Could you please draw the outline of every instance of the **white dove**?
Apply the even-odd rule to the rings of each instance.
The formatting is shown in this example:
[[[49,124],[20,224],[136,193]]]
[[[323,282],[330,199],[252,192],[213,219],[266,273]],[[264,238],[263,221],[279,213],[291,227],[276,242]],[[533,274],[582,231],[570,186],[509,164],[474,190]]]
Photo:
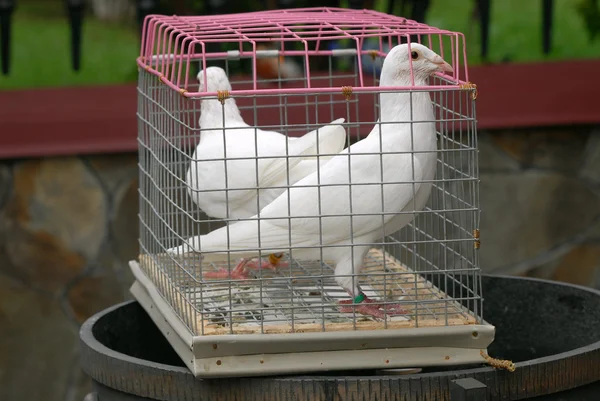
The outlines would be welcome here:
[[[287,189],[285,188],[318,169],[317,157],[296,158],[286,158],[285,155],[296,155],[337,154],[345,147],[346,131],[339,123],[344,122],[343,118],[334,121],[330,124],[310,132],[299,138],[288,137],[277,132],[258,129],[245,123],[233,98],[225,99],[223,105],[218,99],[209,98],[201,100],[201,116],[199,122],[201,130],[201,138],[193,154],[186,176],[188,192],[193,201],[209,216],[217,218],[239,219],[251,217]],[[206,90],[210,92],[223,91],[231,91],[232,87],[224,70],[219,67],[206,67]],[[275,267],[283,255],[271,255],[267,264],[262,262],[261,267]],[[197,77],[200,83],[200,88],[204,88],[205,73],[201,70]],[[320,165],[325,164],[332,156],[320,157]],[[213,277],[223,276],[217,272]],[[254,158],[258,156],[258,162]]]
[[[351,295],[351,300],[340,301],[342,313],[352,311],[380,318],[406,312],[397,304],[385,304],[368,299],[358,286],[356,274],[362,269],[364,258],[374,241],[399,230],[413,220],[414,211],[423,210],[429,196],[437,162],[437,146],[434,114],[430,95],[426,92],[400,93],[382,92],[380,96],[380,121],[366,138],[345,149],[314,173],[300,180],[263,209],[254,220],[241,221],[200,236],[190,238],[184,245],[169,250],[174,253],[190,250],[201,253],[203,257],[210,253],[226,254],[231,253],[246,257],[256,255],[258,250],[269,254],[291,250],[291,257],[307,260],[331,260],[335,262],[335,281]],[[428,77],[437,71],[452,72],[452,67],[431,49],[413,42],[409,51],[407,43],[391,48],[383,63],[380,80],[380,86],[412,86],[410,71],[411,62],[415,86],[426,85]],[[232,272],[244,272],[247,261],[243,259]]]

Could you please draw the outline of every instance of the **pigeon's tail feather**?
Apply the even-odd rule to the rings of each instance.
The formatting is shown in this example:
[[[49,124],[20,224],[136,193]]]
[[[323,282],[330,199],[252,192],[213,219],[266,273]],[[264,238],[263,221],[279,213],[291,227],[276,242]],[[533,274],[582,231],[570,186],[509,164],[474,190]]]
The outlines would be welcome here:
[[[252,257],[258,254],[258,248],[264,254],[284,252],[290,248],[290,242],[287,231],[278,226],[273,225],[266,221],[260,221],[260,247],[259,244],[259,222],[256,220],[248,220],[235,223],[213,231],[207,234],[190,238],[182,245],[168,250],[167,252],[173,254],[181,254],[193,252],[204,254],[233,254],[237,257]]]
[[[338,124],[343,122],[345,118],[341,118],[334,121],[330,124],[319,128],[293,140],[288,142],[288,155],[297,156],[307,155],[306,159],[316,162],[317,148],[317,136],[318,134],[319,154],[338,154],[343,148],[345,143],[346,133],[344,127]],[[286,171],[294,171],[294,168],[306,158],[301,157],[280,157],[273,160],[261,176],[261,186],[266,188],[274,185],[282,180],[287,183]],[[329,156],[322,159],[329,160]],[[311,172],[310,168],[308,173],[313,172],[316,167]],[[300,176],[296,180],[304,177]],[[297,175],[293,172],[292,176]],[[293,183],[295,180],[289,180]]]
[[[324,165],[332,158],[330,157],[322,157],[318,162],[315,157],[308,160],[302,159],[294,168],[290,168],[289,173],[289,180],[287,176],[282,176],[279,181],[274,183],[274,186],[281,186],[292,185],[298,181],[311,174]]]
[[[346,119],[340,118],[333,121],[329,124],[325,125],[289,142],[289,155],[299,155],[314,156],[320,154],[336,154],[344,149],[346,138],[346,129],[341,125]]]

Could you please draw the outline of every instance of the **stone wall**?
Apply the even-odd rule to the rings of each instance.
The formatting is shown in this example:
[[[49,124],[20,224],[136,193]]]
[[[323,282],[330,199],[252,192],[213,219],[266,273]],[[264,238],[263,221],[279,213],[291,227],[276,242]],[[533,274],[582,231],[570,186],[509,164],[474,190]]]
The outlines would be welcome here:
[[[480,156],[480,202],[482,210],[481,229],[481,267],[486,273],[524,275],[558,280],[600,288],[600,129],[596,127],[580,128],[559,128],[540,130],[508,131],[483,133],[479,136]]]
[[[69,157],[0,162],[0,334],[0,399],[19,401],[42,399],[50,401],[83,399],[90,386],[78,365],[78,325],[91,315],[109,306],[129,298],[128,289],[132,279],[126,263],[137,256],[137,170],[135,154],[105,156]],[[481,226],[481,265],[485,272],[543,277],[600,288],[600,129],[595,127],[483,132],[479,135],[482,215]]]
[[[38,400],[82,400],[90,386],[79,366],[78,351],[78,327],[88,317],[109,306],[129,298],[128,289],[133,279],[126,263],[137,255],[137,162],[135,154],[106,156],[53,158],[0,163],[0,328],[0,399],[13,401]]]

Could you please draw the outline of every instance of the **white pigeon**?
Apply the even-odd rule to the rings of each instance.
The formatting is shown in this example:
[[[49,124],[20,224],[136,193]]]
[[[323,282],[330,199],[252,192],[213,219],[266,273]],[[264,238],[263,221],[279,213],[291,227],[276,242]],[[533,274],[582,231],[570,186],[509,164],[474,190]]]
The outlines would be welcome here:
[[[223,104],[216,98],[208,98],[201,101],[201,116],[199,122],[201,133],[200,140],[193,154],[186,176],[188,192],[193,201],[210,217],[236,219],[251,217],[285,191],[286,187],[293,184],[316,170],[344,148],[346,137],[346,130],[339,124],[344,122],[343,117],[298,138],[290,137],[277,132],[262,130],[248,125],[243,119],[234,98],[226,98]],[[205,76],[206,72],[206,91],[211,92],[233,90],[225,71],[219,67],[207,67],[205,71],[200,71],[197,77],[200,84],[200,88],[204,88]],[[271,255],[270,262],[261,267],[275,267],[283,255]],[[328,154],[331,156],[314,157],[309,156],[320,154]],[[307,157],[285,158],[286,155],[298,156],[303,155]]]
[[[355,276],[362,268],[364,258],[374,241],[399,230],[413,220],[414,212],[423,209],[429,196],[437,162],[437,142],[432,103],[428,92],[399,93],[381,92],[380,97],[380,119],[368,136],[341,152],[317,171],[300,180],[263,209],[253,220],[241,221],[200,236],[190,238],[185,244],[169,251],[175,254],[191,250],[208,257],[210,253],[225,254],[230,253],[244,257],[256,256],[258,250],[265,253],[291,252],[290,257],[302,260],[330,260],[335,262],[335,281],[351,295],[351,300],[340,301],[342,312],[353,311],[378,318],[406,312],[400,306],[372,301],[362,292]],[[423,45],[411,43],[410,53],[407,43],[391,48],[383,63],[379,86],[411,86],[410,63],[414,76],[414,84],[418,86],[426,85],[429,76],[438,71],[450,72],[453,68],[437,54]],[[230,274],[243,277],[247,261],[243,259]]]

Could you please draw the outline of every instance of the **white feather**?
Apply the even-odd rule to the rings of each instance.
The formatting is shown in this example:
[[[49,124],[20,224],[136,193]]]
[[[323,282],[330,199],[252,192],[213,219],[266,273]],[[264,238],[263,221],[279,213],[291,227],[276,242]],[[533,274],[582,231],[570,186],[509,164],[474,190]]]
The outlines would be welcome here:
[[[326,154],[336,154],[343,149],[346,138],[346,131],[340,124],[344,122],[343,118],[337,119],[330,124],[316,129],[298,138],[291,138],[274,131],[268,131],[249,126],[243,119],[233,97],[226,99],[223,106],[218,99],[202,99],[200,123],[202,131],[200,140],[192,156],[186,179],[189,194],[194,202],[209,216],[220,218],[242,218],[252,216],[286,190],[286,187],[293,184],[327,162],[332,156],[315,156]],[[209,91],[232,90],[224,70],[218,67],[210,67],[205,70]],[[202,88],[204,80],[204,70],[197,75]]]

